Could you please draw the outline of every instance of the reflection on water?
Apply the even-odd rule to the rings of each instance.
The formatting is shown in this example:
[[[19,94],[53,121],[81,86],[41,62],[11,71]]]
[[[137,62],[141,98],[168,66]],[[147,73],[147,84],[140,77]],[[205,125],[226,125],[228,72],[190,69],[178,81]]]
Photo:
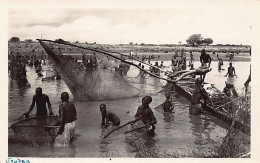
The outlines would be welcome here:
[[[137,151],[126,142],[126,138],[124,134],[120,134],[106,139],[102,139],[103,134],[109,129],[101,128],[101,117],[99,107],[100,103],[105,103],[108,110],[113,112],[121,118],[121,125],[133,119],[138,107],[141,103],[141,97],[127,99],[108,101],[98,101],[82,102],[74,101],[70,92],[70,97],[71,101],[75,103],[78,114],[76,133],[77,137],[70,148],[63,148],[48,146],[30,146],[13,143],[9,143],[9,156],[53,157],[135,157]],[[156,136],[143,142],[152,150],[158,149],[161,154],[166,153],[170,154],[177,150],[189,150],[191,147],[199,150],[206,150],[205,144],[209,143],[211,138],[215,141],[220,141],[220,137],[225,135],[225,130],[222,126],[222,122],[208,114],[203,114],[199,116],[193,116],[189,115],[188,107],[190,102],[181,97],[176,97],[174,103],[175,109],[175,113],[171,114],[162,114],[153,109],[154,114],[157,119],[156,130]],[[23,113],[29,109],[36,87],[43,87],[43,93],[48,95],[50,99],[54,113],[58,114],[58,107],[60,103],[60,94],[64,91],[69,91],[63,80],[55,80],[42,82],[35,72],[34,68],[27,67],[27,72],[28,80],[32,88],[18,88],[14,81],[9,80],[9,102],[8,117],[9,127]],[[232,80],[238,93],[242,93],[241,89],[249,74],[250,63],[246,62],[236,62],[232,64],[235,67],[238,78],[231,79],[224,77],[226,71],[217,71],[217,62],[212,62],[213,69],[206,77],[206,82],[213,83],[222,91],[225,85],[225,81]],[[157,94],[152,96],[153,100],[150,107],[154,108],[166,100],[164,94]],[[227,70],[228,64],[225,62],[223,68]],[[199,62],[195,62],[195,67],[199,67]],[[44,72],[48,67],[43,67]],[[165,65],[171,63],[164,62]],[[36,109],[31,113],[34,114]]]

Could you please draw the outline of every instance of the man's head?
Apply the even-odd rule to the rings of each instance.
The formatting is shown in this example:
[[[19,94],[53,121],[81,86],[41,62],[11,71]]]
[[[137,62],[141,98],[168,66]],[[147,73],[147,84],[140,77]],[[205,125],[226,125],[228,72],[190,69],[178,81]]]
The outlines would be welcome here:
[[[232,67],[232,63],[229,63],[229,66]]]
[[[142,104],[145,105],[149,105],[152,101],[152,97],[150,96],[146,96],[142,98]]]
[[[106,110],[106,105],[105,104],[101,104],[100,107],[101,114],[102,112],[103,114]]]
[[[41,96],[42,94],[42,89],[43,88],[40,87],[36,88],[35,92],[37,96]]]
[[[199,77],[195,79],[195,84],[198,85],[202,84],[203,81],[201,81],[203,80]]]
[[[66,92],[62,92],[61,95],[60,99],[64,102],[67,102],[69,99],[69,94]]]

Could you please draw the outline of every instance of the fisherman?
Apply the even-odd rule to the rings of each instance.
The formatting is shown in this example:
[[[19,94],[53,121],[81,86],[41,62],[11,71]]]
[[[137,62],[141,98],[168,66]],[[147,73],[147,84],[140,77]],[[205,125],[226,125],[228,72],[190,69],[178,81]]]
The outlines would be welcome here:
[[[192,62],[190,65],[190,70],[194,70],[194,66]]]
[[[153,73],[157,75],[161,74],[160,73],[160,70],[156,67],[159,67],[157,60],[155,63],[155,67],[151,68],[153,69]]]
[[[178,71],[178,58],[177,60],[176,55],[174,55],[172,59],[172,69],[174,74],[176,71]]]
[[[190,62],[191,64],[194,63],[194,59],[192,51],[190,51]]]
[[[233,84],[226,82],[225,81],[226,86],[224,87],[223,92],[224,93],[229,97],[233,96],[232,95],[236,97],[238,97],[238,95]]]
[[[229,55],[229,62],[232,62],[234,58],[234,52],[231,52]]]
[[[115,114],[111,112],[106,110],[106,106],[105,104],[101,104],[100,107],[100,109],[102,117],[102,121],[101,125],[105,127],[105,128],[108,127],[109,123],[109,121],[113,123],[114,126],[118,126],[120,125],[120,121],[119,117],[115,115]]]
[[[36,116],[47,116],[47,112],[46,103],[48,104],[49,114],[52,115],[53,115],[53,111],[52,110],[50,101],[48,96],[44,94],[42,94],[42,89],[41,87],[37,87],[35,91],[35,95],[33,96],[33,100],[31,105],[29,111],[23,114],[27,117],[29,117],[30,112],[32,111],[35,105],[36,102],[37,109],[36,112]]]
[[[152,97],[150,96],[146,96],[142,98],[142,105],[139,106],[137,112],[135,116],[136,120],[133,123],[141,119],[144,124],[148,127],[152,126],[150,127],[152,128],[148,130],[148,134],[151,136],[153,136],[155,135],[154,131],[155,129],[155,125],[157,122],[157,121],[153,113],[153,112],[149,106],[149,105],[152,101]]]
[[[170,92],[166,92],[165,94],[166,100],[163,105],[164,112],[167,112],[172,113],[174,108],[174,105],[173,105],[171,97],[171,93]]]
[[[218,70],[222,70],[222,67],[221,66],[223,65],[223,61],[222,58],[218,58]]]
[[[205,98],[209,99],[209,100],[214,108],[214,105],[212,101],[205,90],[202,85],[203,80],[200,77],[195,80],[195,82],[196,88],[191,98],[191,104],[189,108],[189,113],[193,115],[197,115],[200,114],[201,110],[201,107],[200,100],[204,98],[205,100]]]
[[[54,142],[54,146],[69,146],[69,145],[73,139],[75,132],[75,122],[77,118],[77,112],[74,104],[69,101],[69,94],[66,92],[64,92],[62,93],[60,98],[62,102],[59,107],[59,122],[58,122],[55,124],[60,126],[58,133],[58,135],[56,138]]]
[[[164,67],[163,62],[162,60],[160,66],[162,69]]]
[[[93,62],[93,67],[94,69],[97,68],[97,61],[96,57],[94,57]]]
[[[226,75],[225,74],[225,78],[227,76],[232,77],[236,76],[237,77],[235,70],[235,69],[232,65],[232,63],[229,63],[228,71]]]
[[[211,63],[211,58],[209,54],[207,53],[206,53],[205,49],[202,49],[201,53],[200,60],[202,66],[207,66],[207,63],[209,68]]]
[[[181,57],[179,60],[178,65],[178,71],[185,70],[186,68],[186,59],[183,58],[185,57]]]

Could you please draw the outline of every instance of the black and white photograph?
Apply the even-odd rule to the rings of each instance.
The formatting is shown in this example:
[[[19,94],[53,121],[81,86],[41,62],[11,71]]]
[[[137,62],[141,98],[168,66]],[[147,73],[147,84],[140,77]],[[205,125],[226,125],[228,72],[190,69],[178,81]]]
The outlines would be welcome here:
[[[6,140],[5,156],[1,156],[1,162],[35,162],[34,158],[101,158],[111,162],[115,158],[161,158],[169,160],[173,158],[239,158],[241,162],[254,162],[252,158],[259,158],[254,150],[258,149],[252,136],[259,136],[254,116],[258,115],[259,108],[252,103],[258,97],[251,92],[259,90],[255,81],[256,68],[259,60],[255,49],[259,49],[255,33],[259,31],[259,15],[254,15],[260,8],[260,1],[255,0],[243,1],[220,0],[172,1],[127,1],[67,1],[63,0],[51,1],[12,0],[3,2],[3,11],[6,30],[1,32],[3,50],[1,56],[5,69],[1,75],[5,81],[1,88],[8,90],[2,96],[6,105],[2,120],[6,125],[2,126]],[[253,78],[251,83],[251,71]]]

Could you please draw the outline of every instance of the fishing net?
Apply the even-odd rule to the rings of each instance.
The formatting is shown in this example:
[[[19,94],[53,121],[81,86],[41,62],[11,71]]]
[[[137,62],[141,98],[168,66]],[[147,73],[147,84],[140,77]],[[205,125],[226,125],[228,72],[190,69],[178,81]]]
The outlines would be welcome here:
[[[59,129],[59,127],[55,126],[51,126],[53,125],[58,121],[58,117],[57,116],[37,117],[34,116],[27,119],[24,119],[12,125],[11,128],[12,129],[14,134],[13,136],[13,140],[19,142],[31,144],[47,144],[53,142],[56,136]]]
[[[131,128],[132,124],[128,123],[126,124],[125,124],[121,126],[117,127],[115,126],[108,128],[106,132],[103,134],[103,138],[109,138],[114,137],[118,135],[123,134],[128,131],[132,129]]]
[[[126,98],[144,95],[145,94],[153,94],[161,90],[166,83],[166,82],[160,79],[160,77],[167,78],[165,75],[164,70],[148,64],[136,59],[131,58],[127,55],[111,51],[104,45],[74,44],[61,44],[53,41],[45,40],[42,44],[48,54],[50,59],[53,61],[62,77],[76,99],[81,100],[105,100],[122,98]],[[158,69],[158,73],[151,73],[150,68]],[[143,69],[138,64],[144,65]]]

